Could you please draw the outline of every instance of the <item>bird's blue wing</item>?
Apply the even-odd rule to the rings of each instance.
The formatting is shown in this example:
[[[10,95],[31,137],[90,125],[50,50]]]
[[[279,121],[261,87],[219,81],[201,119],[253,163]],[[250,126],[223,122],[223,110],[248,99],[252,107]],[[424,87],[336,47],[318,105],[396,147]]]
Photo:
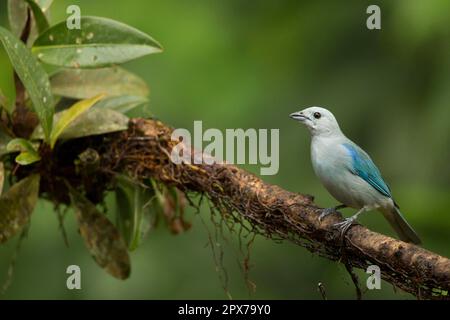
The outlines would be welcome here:
[[[378,191],[382,194],[388,197],[392,198],[391,192],[389,188],[381,176],[380,172],[366,152],[356,145],[352,143],[344,143],[343,145],[349,153],[352,159],[352,164],[350,168],[349,168],[352,173],[359,176],[367,182]]]

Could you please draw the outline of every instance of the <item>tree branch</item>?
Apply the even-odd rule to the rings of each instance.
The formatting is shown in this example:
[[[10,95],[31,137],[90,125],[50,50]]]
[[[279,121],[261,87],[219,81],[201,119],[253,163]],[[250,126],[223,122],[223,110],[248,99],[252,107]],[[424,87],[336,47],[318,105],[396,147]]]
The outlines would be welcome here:
[[[347,268],[360,268],[364,270],[370,265],[378,265],[382,273],[382,278],[395,286],[419,298],[428,299],[448,299],[450,291],[450,260],[422,248],[372,231],[360,225],[352,226],[342,241],[338,230],[332,226],[343,219],[340,214],[331,214],[319,222],[318,217],[323,209],[314,204],[313,197],[284,190],[278,186],[266,183],[254,175],[232,165],[226,164],[204,165],[185,164],[175,165],[169,158],[172,147],[179,142],[170,140],[172,129],[156,120],[132,119],[130,130],[111,142],[105,149],[102,158],[106,165],[120,171],[125,170],[140,179],[152,177],[166,184],[173,185],[186,192],[191,191],[201,193],[207,196],[223,216],[228,216],[238,222],[243,218],[251,224],[251,231],[273,239],[284,239],[289,240],[333,261],[339,261],[345,264]]]

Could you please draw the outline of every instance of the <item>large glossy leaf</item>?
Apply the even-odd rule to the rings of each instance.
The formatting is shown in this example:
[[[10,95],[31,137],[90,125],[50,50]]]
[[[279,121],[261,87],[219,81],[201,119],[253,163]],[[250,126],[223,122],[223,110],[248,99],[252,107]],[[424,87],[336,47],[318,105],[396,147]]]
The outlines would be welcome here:
[[[8,15],[12,33],[17,37],[20,38],[22,34],[26,24],[28,16],[27,10],[31,5],[31,11],[33,14],[33,18],[31,22],[27,43],[30,46],[38,36],[38,34],[46,29],[46,23],[48,25],[48,21],[46,16],[41,13],[48,12],[48,7],[52,2],[48,0],[8,0]]]
[[[64,140],[77,138],[87,136],[103,134],[119,131],[127,130],[129,119],[128,117],[116,111],[108,109],[98,109],[94,107],[81,115],[65,129],[59,137],[59,138]],[[42,127],[38,126],[32,134],[31,139],[43,139],[44,137]],[[55,116],[55,122],[67,111],[67,110],[59,112]]]
[[[47,74],[41,65],[24,44],[10,33],[10,32],[2,27],[0,27],[0,41],[2,42],[5,49],[15,70],[25,87],[33,103],[33,107],[39,118],[41,124],[43,128],[46,139],[49,139],[53,118],[53,97],[50,90],[50,83]]]
[[[40,175],[35,174],[21,180],[10,188],[9,190],[0,197],[0,243],[5,242],[15,235],[28,223],[33,210],[36,204],[38,198]]]
[[[2,75],[0,78],[0,107],[2,106],[10,115],[14,109],[16,94],[13,73],[14,71],[12,66],[5,51],[1,45],[0,48],[0,68]]]
[[[69,69],[63,70],[53,75],[51,79],[52,90],[55,95],[79,99],[85,99],[101,93],[104,93],[110,96],[132,95],[137,96],[148,96],[149,92],[148,86],[142,79],[122,68],[118,67],[94,69]]]
[[[18,151],[21,153],[14,160],[21,165],[28,165],[40,160],[41,159],[37,151],[31,142],[25,139],[21,138],[11,139],[6,148],[7,151]]]
[[[87,136],[94,135],[104,134],[112,132],[127,130],[128,126],[129,118],[122,114],[113,110],[93,108],[82,115],[69,126],[61,135],[61,139],[70,139]]]
[[[21,0],[8,0],[8,15],[11,32],[17,37],[20,37],[25,26],[27,17],[27,9],[28,7],[25,1]]]
[[[54,126],[51,133],[50,140],[50,145],[52,149],[56,142],[59,137],[68,126],[72,123],[82,114],[94,105],[94,104],[105,96],[101,94],[89,99],[83,100],[76,103],[68,109],[63,112]]]
[[[71,188],[70,193],[71,200],[76,209],[76,215],[78,222],[81,236],[82,236],[89,251],[97,263],[109,273],[115,277],[121,279],[125,279],[129,277],[131,269],[129,258],[126,245],[118,230],[107,218],[104,214],[100,213],[94,205],[82,195]]]
[[[123,95],[125,96],[111,97],[103,100],[96,104],[96,108],[106,108],[111,109],[124,114],[128,114],[128,113],[136,108],[148,103],[148,99],[144,97],[137,96]]]
[[[82,17],[80,22],[81,24],[81,29],[69,30],[64,21],[50,28],[39,37],[34,44],[33,52],[37,54],[40,60],[46,63],[59,66],[73,68],[85,68],[107,66],[123,63],[142,56],[153,53],[162,52],[162,47],[158,42],[148,35],[134,28],[122,23],[109,19],[97,17]]]
[[[38,33],[42,33],[44,31],[49,28],[49,24],[47,18],[44,13],[42,9],[35,1],[36,0],[23,0],[27,2],[30,7],[33,14],[38,31]]]
[[[118,228],[126,241],[130,250],[135,250],[141,243],[150,229],[152,224],[151,217],[151,212],[152,206],[149,205],[155,196],[155,191],[151,188],[145,187],[126,176],[119,176],[117,178],[117,184],[115,192],[116,195],[117,211],[116,219]]]
[[[154,116],[151,111],[148,103],[142,103],[142,104],[135,106],[133,106],[133,108],[128,109],[124,112],[128,117],[133,118],[151,118]]]

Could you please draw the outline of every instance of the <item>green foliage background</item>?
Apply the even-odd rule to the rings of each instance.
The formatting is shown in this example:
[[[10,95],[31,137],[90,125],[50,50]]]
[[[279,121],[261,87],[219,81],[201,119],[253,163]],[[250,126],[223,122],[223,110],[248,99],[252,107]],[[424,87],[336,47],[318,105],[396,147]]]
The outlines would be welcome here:
[[[272,1],[206,0],[186,1],[164,0],[93,1],[57,0],[52,7],[52,22],[63,21],[67,5],[79,4],[83,15],[104,16],[124,22],[154,36],[165,48],[164,53],[139,59],[125,66],[147,80],[151,88],[151,110],[158,118],[176,127],[192,128],[193,120],[203,120],[204,128],[280,128],[280,169],[277,175],[262,178],[292,191],[314,194],[319,205],[326,207],[335,203],[313,175],[309,157],[309,139],[307,131],[287,117],[290,113],[311,105],[325,106],[334,112],[346,134],[369,152],[382,171],[405,215],[421,236],[426,248],[450,257],[449,235],[450,225],[450,89],[450,4],[447,0],[351,1]],[[207,205],[198,216],[190,209],[187,216],[194,226],[186,233],[174,237],[161,224],[132,255],[132,277],[125,281],[116,280],[99,268],[88,254],[78,233],[73,215],[69,214],[66,226],[69,236],[70,248],[65,248],[51,203],[41,201],[33,215],[28,239],[24,243],[17,262],[13,284],[2,299],[58,298],[69,299],[115,298],[134,299],[226,298],[208,244],[208,234],[201,220],[205,220],[212,233]],[[305,250],[289,243],[278,244],[258,237],[251,249],[251,279],[258,286],[250,298],[299,299],[320,299],[316,283],[323,282],[329,298],[353,299],[356,294],[344,267],[310,254]],[[234,298],[248,298],[249,294],[236,262],[237,242],[222,242],[229,279],[229,291]],[[382,31],[369,31],[365,26],[368,4],[379,4],[382,12]],[[82,290],[67,291],[65,269],[70,264],[80,265],[82,272]],[[393,234],[380,214],[370,213],[360,220],[372,229],[388,234]],[[0,277],[6,277],[7,267],[15,246],[14,240],[0,247]],[[383,283],[381,291],[367,292],[365,298],[412,298],[395,292],[389,284]],[[0,25],[7,26],[6,1],[0,0]],[[0,84],[6,82],[5,73],[0,70]],[[259,167],[248,166],[249,170],[259,173]],[[359,272],[363,285],[367,276]],[[0,60],[8,58],[0,51]]]

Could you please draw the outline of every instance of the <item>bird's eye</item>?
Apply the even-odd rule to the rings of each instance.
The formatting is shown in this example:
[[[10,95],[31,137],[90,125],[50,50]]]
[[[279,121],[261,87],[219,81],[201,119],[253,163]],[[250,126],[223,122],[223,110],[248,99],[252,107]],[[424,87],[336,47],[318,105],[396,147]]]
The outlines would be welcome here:
[[[319,119],[321,118],[321,113],[317,112],[316,112],[313,114],[314,118]]]

